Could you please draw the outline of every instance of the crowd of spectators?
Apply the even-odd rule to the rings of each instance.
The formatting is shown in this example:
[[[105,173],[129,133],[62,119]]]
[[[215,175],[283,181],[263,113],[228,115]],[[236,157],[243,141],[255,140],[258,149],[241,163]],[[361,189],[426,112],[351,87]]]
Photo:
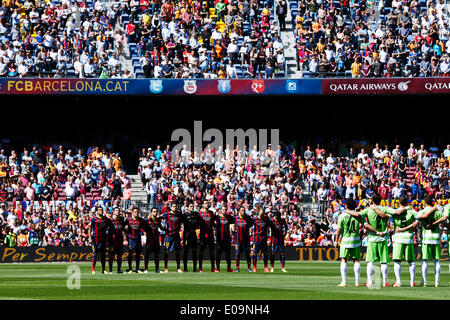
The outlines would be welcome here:
[[[0,77],[30,77],[129,78],[133,77],[160,78],[272,78],[285,76],[285,54],[280,32],[286,30],[285,19],[289,5],[295,27],[297,66],[305,75],[326,77],[332,75],[359,77],[447,77],[450,71],[450,58],[449,17],[445,0],[416,0],[410,1],[388,0],[279,0],[275,3],[271,0],[139,0],[115,0],[107,2],[100,0],[51,0],[3,0],[0,9]],[[123,69],[123,59],[130,59],[133,70]],[[125,57],[125,45],[131,54]]]
[[[273,14],[273,1],[241,0],[192,1],[176,0],[115,0],[111,1],[93,0],[54,0],[50,1],[4,0],[0,9],[0,77],[29,77],[122,78],[143,77],[168,78],[220,78],[259,77],[272,78],[277,74],[284,77],[284,51],[277,23]],[[123,59],[133,60],[134,70],[124,70]],[[125,56],[125,46],[129,46],[130,56]]]
[[[82,201],[131,199],[131,183],[122,166],[122,161],[119,154],[96,147],[69,149],[64,149],[62,145],[41,145],[35,145],[30,148],[24,148],[21,153],[12,149],[8,155],[4,148],[0,150],[0,202],[37,201],[53,201],[57,200]]]
[[[445,0],[419,0],[406,1],[394,0],[291,0],[290,4],[295,27],[298,70],[303,70],[305,75],[322,76],[350,75],[354,78],[379,77],[447,77],[450,72],[450,59],[449,16]]]
[[[274,16],[274,4],[272,0],[198,0],[188,1],[182,0],[172,1],[166,0],[162,1],[132,0],[128,9],[122,11],[121,20],[130,22],[126,24],[126,32],[136,76],[142,73],[145,78],[205,78],[210,79],[241,78],[265,78],[284,77],[285,57],[278,24]],[[284,6],[287,11],[287,3],[283,0]]]
[[[130,70],[123,70],[120,60],[124,53],[125,35],[120,29],[116,30],[118,9],[120,9],[120,2],[116,1],[108,7],[102,0],[84,0],[80,1],[60,0],[47,1],[39,0],[34,1],[26,0],[3,0],[0,9],[0,77],[45,77],[60,78],[64,77],[97,78],[126,78],[131,77]]]

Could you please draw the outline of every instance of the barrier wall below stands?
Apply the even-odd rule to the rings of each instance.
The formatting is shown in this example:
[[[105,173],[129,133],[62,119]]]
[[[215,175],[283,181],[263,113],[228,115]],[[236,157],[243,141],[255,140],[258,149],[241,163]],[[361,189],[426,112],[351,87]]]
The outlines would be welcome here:
[[[87,262],[92,260],[92,247],[88,246],[64,246],[56,247],[52,246],[40,247],[0,247],[0,263],[25,262]],[[339,261],[339,248],[329,247],[322,247],[316,246],[314,247],[285,247],[285,253],[286,259],[292,261]],[[448,260],[448,248],[442,248],[442,256],[441,260]],[[417,261],[421,258],[421,247],[415,247]],[[128,252],[125,246],[122,258],[125,262],[128,257]],[[365,254],[366,248],[362,246],[361,250],[362,254],[360,258],[365,259]],[[169,260],[175,260],[175,253],[169,254]],[[206,260],[210,257],[207,249],[204,254]],[[232,246],[232,257],[234,257],[235,250]],[[392,247],[389,247],[390,256],[392,257]],[[144,254],[142,253],[140,258],[144,259]],[[241,259],[246,259],[242,255]],[[151,259],[154,259],[152,254]],[[278,253],[276,257],[278,260]]]

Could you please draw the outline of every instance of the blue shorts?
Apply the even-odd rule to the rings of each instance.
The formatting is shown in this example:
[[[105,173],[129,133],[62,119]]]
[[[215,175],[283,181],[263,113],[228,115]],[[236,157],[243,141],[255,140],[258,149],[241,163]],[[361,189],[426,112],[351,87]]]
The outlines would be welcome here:
[[[179,251],[181,247],[181,241],[179,233],[178,232],[172,235],[167,235],[164,239],[164,247],[166,252],[168,252]]]
[[[284,247],[285,249],[284,243],[279,243],[277,244],[273,244],[272,247],[272,253],[281,252],[279,253],[284,253]]]
[[[200,248],[201,250],[205,250],[207,247],[211,250],[214,250],[215,247],[214,242],[212,237],[208,237],[208,238],[203,237],[201,238],[200,239]]]
[[[247,243],[239,243],[235,244],[236,248],[236,257],[240,257],[241,253],[245,253],[243,254],[246,255],[246,256],[251,254],[250,244],[249,242]]]
[[[217,252],[219,253],[226,252],[224,253],[230,252],[231,248],[231,240],[229,239],[227,240],[219,240],[217,244]]]
[[[256,255],[260,253],[266,254],[267,252],[267,242],[256,242],[255,245],[254,250],[254,254]]]
[[[141,239],[128,239],[128,251],[130,252],[134,250],[139,251],[143,248],[142,247]]]

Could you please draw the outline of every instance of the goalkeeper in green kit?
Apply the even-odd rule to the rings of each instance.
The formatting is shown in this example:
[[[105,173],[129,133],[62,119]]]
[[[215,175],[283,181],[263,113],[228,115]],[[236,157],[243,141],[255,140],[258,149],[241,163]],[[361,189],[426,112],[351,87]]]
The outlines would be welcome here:
[[[448,213],[448,209],[443,211],[446,213],[444,214],[433,205],[433,199],[429,196],[425,196],[424,200],[427,207],[416,213],[416,218],[421,223],[422,229],[422,284],[425,288],[427,285],[428,260],[433,260],[435,267],[435,287],[440,286],[440,277],[441,267],[440,263],[441,253],[441,248],[440,229],[439,224],[446,221],[448,216],[444,215]]]

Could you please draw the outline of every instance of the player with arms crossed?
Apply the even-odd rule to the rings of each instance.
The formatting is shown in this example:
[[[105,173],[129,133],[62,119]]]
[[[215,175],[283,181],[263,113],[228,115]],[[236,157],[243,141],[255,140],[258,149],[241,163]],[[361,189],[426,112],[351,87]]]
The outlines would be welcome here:
[[[410,277],[410,286],[415,288],[415,257],[414,240],[413,242],[415,228],[420,224],[415,218],[416,212],[407,206],[407,198],[403,196],[399,198],[400,209],[405,209],[394,212],[392,216],[395,230],[393,237],[393,250],[394,270],[396,281],[393,285],[393,287],[401,287],[401,263],[403,256],[409,265]]]
[[[425,196],[424,200],[427,207],[416,213],[416,219],[418,219],[421,224],[422,230],[422,286],[427,287],[427,282],[428,260],[434,260],[435,270],[435,287],[440,286],[440,277],[441,267],[440,263],[441,255],[441,246],[440,229],[439,224],[447,220],[448,216],[446,216],[433,205],[433,199],[429,196]]]
[[[139,217],[139,209],[133,207],[131,217],[126,218],[124,226],[127,234],[128,248],[128,268],[127,272],[130,273],[134,272],[139,273],[143,273],[139,268],[140,260],[140,256],[142,248],[141,230],[146,231],[146,224],[144,220]],[[136,256],[136,268],[134,271],[132,268],[132,262],[133,252]]]
[[[231,247],[230,224],[234,224],[234,220],[231,215],[227,214],[226,209],[223,207],[219,209],[219,215],[215,217],[214,221],[214,225],[216,229],[216,236],[217,240],[216,249],[216,272],[220,272],[220,266],[221,256],[224,251],[225,257],[227,265],[227,272],[233,272],[233,269],[231,267]]]
[[[391,286],[387,283],[388,273],[389,253],[387,243],[388,224],[389,214],[384,215],[384,219],[376,212],[390,213],[392,209],[385,207],[379,207],[381,200],[381,196],[377,193],[372,196],[372,204],[369,208],[365,208],[360,212],[345,211],[354,217],[360,217],[365,221],[364,226],[368,231],[368,242],[366,255],[367,269],[367,281],[364,286],[372,287],[373,283],[372,279],[374,268],[374,262],[381,262],[381,270],[383,281],[383,286],[387,287]],[[377,207],[379,210],[376,211]]]
[[[114,207],[112,215],[112,223],[114,226],[114,232],[111,233],[112,238],[110,242],[109,253],[109,272],[112,273],[114,259],[117,254],[117,273],[124,273],[121,269],[122,262],[123,244],[123,237],[124,225],[125,223],[123,217],[121,216],[119,207]]]
[[[106,275],[106,257],[105,257],[107,241],[107,231],[112,228],[110,220],[106,218],[103,214],[103,208],[99,206],[95,210],[93,217],[91,218],[89,226],[90,230],[90,241],[92,245],[93,252],[92,261],[92,274],[95,274],[95,267],[98,256],[100,255],[101,262],[102,268],[102,273]]]
[[[353,198],[348,198],[346,201],[346,209],[340,213],[338,220],[338,227],[336,233],[336,246],[340,242],[340,248],[339,255],[341,259],[341,265],[340,267],[342,282],[337,286],[342,287],[346,287],[347,269],[347,259],[350,258],[354,261],[355,286],[359,288],[360,270],[361,270],[360,263],[360,249],[361,245],[360,226],[363,220],[359,214],[356,218],[350,214],[354,213],[356,208],[356,204]]]
[[[174,202],[170,207],[170,212],[167,212],[162,215],[162,219],[165,223],[165,226],[161,229],[165,231],[164,246],[165,251],[164,254],[164,262],[165,268],[164,273],[168,273],[168,257],[169,253],[175,251],[176,256],[177,272],[179,273],[183,273],[180,267],[181,257],[180,252],[181,244],[180,231],[182,223],[182,218],[177,210],[177,206]]]
[[[214,267],[215,263],[214,254],[214,228],[213,223],[214,217],[213,212],[209,210],[209,202],[204,200],[202,209],[200,211],[200,215],[204,222],[205,226],[201,229],[200,236],[200,247],[199,262],[199,266],[200,272],[203,272],[203,258],[205,249],[208,247],[209,251],[211,266],[211,272],[216,272]]]
[[[284,245],[284,241],[288,228],[287,224],[285,219],[281,218],[281,213],[277,210],[271,220],[272,221],[271,230],[271,243],[272,247],[271,254],[271,268],[270,272],[274,272],[274,268],[275,256],[278,251],[280,259],[281,265],[281,272],[287,272],[285,268],[285,255],[284,251],[285,247]]]
[[[194,206],[193,203],[189,203],[187,211],[183,217],[183,224],[184,228],[183,235],[183,258],[184,272],[188,271],[187,265],[188,261],[189,248],[192,252],[193,268],[193,272],[200,272],[197,268],[197,252],[198,246],[197,229],[202,229],[204,221],[198,212],[194,210]]]
[[[264,208],[261,208],[257,217],[253,218],[254,234],[254,243],[253,266],[253,272],[257,272],[257,257],[259,253],[263,253],[264,268],[264,272],[269,272],[268,265],[267,243],[268,237],[268,231],[272,224],[270,220],[266,215]]]
[[[162,229],[161,219],[158,215],[158,208],[152,208],[149,216],[147,220],[146,220],[148,232],[146,242],[146,249],[144,259],[144,264],[145,266],[144,273],[148,273],[148,266],[151,252],[154,256],[155,270],[156,273],[160,273],[159,264],[160,244],[159,235],[159,229]]]
[[[251,266],[250,249],[250,238],[249,231],[253,224],[253,220],[246,214],[244,207],[240,207],[238,215],[235,218],[234,228],[235,230],[235,239],[236,252],[235,256],[236,268],[235,272],[240,272],[240,257],[243,252],[245,256],[247,261],[248,272],[252,272]]]

